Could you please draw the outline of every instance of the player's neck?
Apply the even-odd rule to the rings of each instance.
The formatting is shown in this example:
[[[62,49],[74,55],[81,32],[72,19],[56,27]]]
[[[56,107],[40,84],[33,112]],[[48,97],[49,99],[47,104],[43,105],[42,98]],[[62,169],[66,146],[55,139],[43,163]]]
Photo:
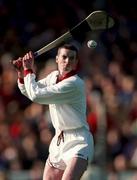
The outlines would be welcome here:
[[[59,74],[58,79],[58,81],[62,81],[62,80],[74,75],[78,73],[74,70],[72,70],[63,74]]]
[[[63,77],[67,75],[70,71],[69,72],[67,71],[62,71],[64,72],[60,71],[59,74],[60,77]]]

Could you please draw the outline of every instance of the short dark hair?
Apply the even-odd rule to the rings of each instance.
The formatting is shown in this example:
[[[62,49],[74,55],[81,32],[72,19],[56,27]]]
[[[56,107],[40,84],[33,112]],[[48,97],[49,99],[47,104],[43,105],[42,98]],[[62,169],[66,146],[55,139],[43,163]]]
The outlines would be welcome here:
[[[71,44],[66,44],[68,43],[61,45],[57,48],[59,49],[63,48],[71,50],[76,52],[77,55],[78,53],[78,49],[75,45]]]

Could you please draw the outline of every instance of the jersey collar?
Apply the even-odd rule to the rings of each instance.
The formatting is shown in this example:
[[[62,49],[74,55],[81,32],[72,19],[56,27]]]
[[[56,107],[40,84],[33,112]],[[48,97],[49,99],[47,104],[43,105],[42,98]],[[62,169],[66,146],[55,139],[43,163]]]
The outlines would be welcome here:
[[[58,75],[57,82],[57,83],[72,76],[77,74],[77,71],[73,70],[71,71],[65,75],[60,77]]]

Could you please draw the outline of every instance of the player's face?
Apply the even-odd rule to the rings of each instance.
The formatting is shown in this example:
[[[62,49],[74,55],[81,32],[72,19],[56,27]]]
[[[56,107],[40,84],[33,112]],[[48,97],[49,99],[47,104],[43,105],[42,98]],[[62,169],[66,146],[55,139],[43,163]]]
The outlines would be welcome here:
[[[78,61],[77,56],[75,51],[63,48],[61,48],[61,50],[60,48],[56,57],[56,61],[58,65],[58,70],[59,68],[60,73],[67,73],[71,71],[76,69],[77,63]]]

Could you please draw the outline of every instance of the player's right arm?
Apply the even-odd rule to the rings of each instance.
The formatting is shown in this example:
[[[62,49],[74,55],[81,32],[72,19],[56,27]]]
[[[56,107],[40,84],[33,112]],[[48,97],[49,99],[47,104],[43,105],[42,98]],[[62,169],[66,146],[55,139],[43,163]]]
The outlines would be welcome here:
[[[24,72],[23,74],[24,69],[23,71],[22,59],[20,56],[18,59],[11,61],[12,65],[13,65],[17,72],[18,80],[17,79],[18,86],[22,94],[25,94],[23,95],[27,96],[27,93],[25,89],[24,82]]]
[[[14,60],[11,62],[15,69],[16,69],[18,78],[17,83],[20,90],[22,94],[28,97],[27,94],[24,83],[24,71],[22,62],[22,58],[20,57],[16,60]]]
[[[29,97],[24,84],[24,77],[23,79],[19,78],[18,79],[17,84],[18,82],[18,87],[23,95],[27,96],[29,99]],[[49,74],[47,77],[38,81],[37,84],[39,88],[42,88],[47,86]]]
[[[27,96],[28,98],[28,96],[24,83],[24,70],[22,60],[22,58],[20,57],[16,60],[11,61],[11,63],[14,67],[16,69],[17,73],[18,80],[17,81],[18,87],[23,95]],[[47,79],[49,78],[45,78],[43,79],[38,81],[38,86],[41,88],[47,86]]]

